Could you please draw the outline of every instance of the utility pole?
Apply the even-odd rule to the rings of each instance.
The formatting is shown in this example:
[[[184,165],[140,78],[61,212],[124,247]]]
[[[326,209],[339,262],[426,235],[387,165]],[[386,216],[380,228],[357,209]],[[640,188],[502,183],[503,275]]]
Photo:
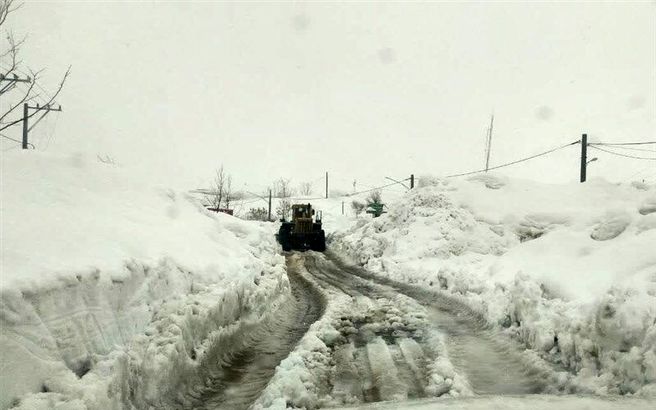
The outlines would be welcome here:
[[[23,110],[23,123],[22,144],[22,149],[28,149],[28,111],[29,107],[27,103],[24,103]]]
[[[273,190],[269,189],[268,210],[268,221],[271,221],[271,217],[272,199],[272,191]]]
[[[22,145],[22,149],[28,149],[28,135],[29,131],[51,111],[55,111],[62,112],[61,104],[58,108],[52,108],[49,104],[42,107],[38,104],[35,106],[31,106],[30,107],[28,103],[24,103],[23,110],[23,126]],[[31,126],[33,127],[28,127],[29,114],[29,110],[44,111],[40,118]]]
[[[328,172],[326,172],[325,175],[325,196],[327,200],[328,198]]]
[[[414,179],[414,174],[411,174],[410,179],[410,189],[413,189],[414,187],[415,177]]]
[[[24,79],[20,78],[15,74],[14,73],[13,78],[10,78],[4,75],[5,74],[0,74],[0,82],[7,82],[8,84],[1,88],[0,89],[0,95],[8,91],[16,85],[16,83],[21,83],[19,82],[27,83],[31,83],[32,79],[28,77]]]
[[[582,183],[586,181],[587,165],[587,134],[582,134],[581,144],[580,173],[580,182]]]
[[[342,201],[342,215],[344,215],[344,201]]]
[[[493,127],[494,115],[492,115],[490,125],[488,129],[488,132],[486,144],[486,154],[485,171],[487,172],[489,168],[489,164],[491,149],[492,135]]]

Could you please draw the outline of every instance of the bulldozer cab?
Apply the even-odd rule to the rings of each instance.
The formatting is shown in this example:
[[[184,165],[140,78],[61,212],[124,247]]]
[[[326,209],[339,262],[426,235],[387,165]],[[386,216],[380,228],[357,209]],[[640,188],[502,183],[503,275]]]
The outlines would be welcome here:
[[[298,204],[292,205],[292,220],[295,221],[298,219],[311,219],[315,212],[312,208],[310,203],[306,204]]]

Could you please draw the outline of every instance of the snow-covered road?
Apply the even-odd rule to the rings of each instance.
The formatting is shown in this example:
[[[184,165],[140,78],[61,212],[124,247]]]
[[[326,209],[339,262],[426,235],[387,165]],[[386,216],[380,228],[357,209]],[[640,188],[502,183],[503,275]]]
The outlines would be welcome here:
[[[305,258],[308,271],[323,284],[336,287],[353,297],[368,297],[375,303],[381,300],[393,300],[400,292],[416,304],[417,311],[426,310],[423,333],[437,334],[443,342],[443,350],[437,352],[438,358],[427,354],[426,338],[421,336],[408,340],[416,340],[416,351],[409,358],[403,357],[387,370],[403,376],[405,366],[417,367],[416,361],[425,362],[438,359],[451,362],[457,374],[473,394],[526,394],[560,390],[549,382],[550,376],[554,382],[556,373],[547,365],[529,358],[509,339],[495,334],[485,326],[483,321],[467,307],[446,298],[405,285],[388,281],[384,283],[370,275],[365,270],[342,264],[335,255],[328,253],[327,256],[316,254],[307,254]],[[394,351],[397,345],[403,344],[405,332],[397,332],[384,339],[387,344],[381,348]],[[426,384],[426,377],[406,378],[402,382],[411,390],[417,383]],[[367,343],[378,340],[368,335],[358,334],[359,339],[368,338]],[[440,395],[446,392],[436,391],[432,395]]]

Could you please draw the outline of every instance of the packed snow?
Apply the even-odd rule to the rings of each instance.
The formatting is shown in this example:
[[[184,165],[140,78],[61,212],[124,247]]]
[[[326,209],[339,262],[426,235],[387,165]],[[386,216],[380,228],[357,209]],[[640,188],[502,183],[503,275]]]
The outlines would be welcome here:
[[[248,222],[223,214],[210,213],[187,195],[139,181],[127,170],[80,155],[58,156],[30,151],[3,154],[2,167],[1,239],[2,245],[0,364],[0,408],[124,408],[129,403],[141,408],[144,403],[157,403],[193,379],[202,363],[226,342],[241,322],[260,322],[271,307],[282,304],[289,291],[284,262],[274,238],[272,224]]]
[[[656,394],[656,186],[643,184],[613,184],[596,179],[583,184],[551,185],[485,174],[460,181],[425,177],[407,194],[383,191],[387,212],[378,218],[353,214],[349,201],[364,198],[366,194],[308,201],[322,211],[332,253],[355,263],[375,275],[445,295],[479,313],[497,330],[559,368],[576,393],[602,395],[610,398],[541,396],[478,397],[451,360],[444,337],[425,308],[407,296],[343,289],[332,277],[321,278],[304,270],[297,255],[290,256],[292,265],[326,300],[325,311],[280,363],[253,408],[316,407],[358,405],[368,400],[356,377],[364,371],[376,386],[375,400],[407,400],[422,390],[422,397],[437,397],[441,405],[454,408],[647,407]],[[292,298],[286,264],[274,237],[277,224],[252,221],[206,211],[196,198],[134,178],[129,170],[81,155],[61,156],[30,151],[4,154],[2,161],[0,355],[0,408],[32,409],[167,408],[192,405],[240,345],[276,319]],[[403,407],[434,407],[433,401],[403,401]],[[400,383],[414,373],[423,381],[421,387]],[[631,400],[615,401],[615,394],[635,396]]]
[[[551,185],[485,174],[464,180],[450,180],[428,177],[420,179],[418,188],[389,204],[389,212],[378,218],[350,216],[351,226],[340,221],[341,228],[334,232],[329,248],[380,276],[423,287],[455,297],[482,313],[488,321],[552,362],[563,366],[574,373],[582,393],[609,394],[631,394],[650,397],[656,396],[656,228],[656,187],[643,184],[614,184],[601,180],[592,180],[583,184]],[[342,221],[342,215],[331,218]]]
[[[417,390],[425,390],[425,395],[432,397],[460,397],[473,395],[463,378],[455,372],[446,352],[442,335],[430,327],[425,309],[414,300],[398,293],[387,297],[376,297],[358,293],[348,294],[326,283],[319,283],[318,278],[307,272],[298,254],[292,257],[292,268],[319,289],[327,303],[325,314],[313,324],[294,350],[280,363],[270,383],[253,406],[254,409],[268,409],[337,407],[374,400],[391,401],[406,400],[417,394]],[[398,362],[407,363],[410,374],[405,376],[414,384],[407,386],[399,373]],[[424,340],[421,347],[412,337],[419,337]],[[400,357],[392,359],[392,353]]]

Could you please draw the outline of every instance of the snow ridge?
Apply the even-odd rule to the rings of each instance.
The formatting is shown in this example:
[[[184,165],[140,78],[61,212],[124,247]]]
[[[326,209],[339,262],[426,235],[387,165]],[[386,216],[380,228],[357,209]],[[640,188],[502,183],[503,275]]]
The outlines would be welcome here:
[[[656,187],[618,186],[595,180],[584,186],[549,186],[487,175],[460,182],[428,178],[420,180],[420,187],[390,207],[389,213],[375,219],[361,218],[350,228],[336,233],[331,238],[331,249],[380,276],[446,293],[474,308],[491,324],[538,352],[543,357],[576,373],[575,383],[582,393],[656,395],[656,251],[656,228],[651,211],[656,192]]]

